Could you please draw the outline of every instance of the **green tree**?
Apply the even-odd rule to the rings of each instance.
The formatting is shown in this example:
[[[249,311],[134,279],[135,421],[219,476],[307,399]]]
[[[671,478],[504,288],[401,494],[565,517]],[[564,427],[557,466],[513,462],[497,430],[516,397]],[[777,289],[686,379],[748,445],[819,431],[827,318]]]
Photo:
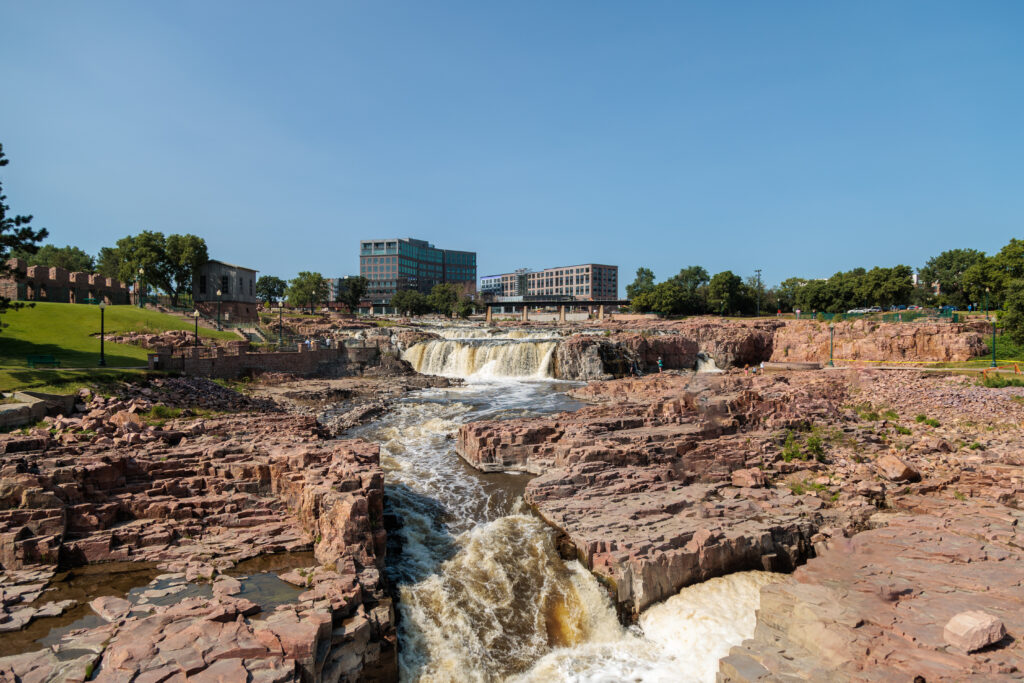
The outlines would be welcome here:
[[[469,318],[476,310],[476,303],[471,297],[463,297],[455,304],[454,311],[455,315],[463,319]]]
[[[116,246],[112,251],[105,252],[101,251],[101,259],[116,258],[116,277],[124,283],[139,282],[144,292],[151,285],[168,292],[174,292],[173,279],[174,275],[167,256],[166,239],[162,232],[144,231],[134,236],[127,236],[117,241]]]
[[[627,298],[632,299],[641,294],[652,290],[655,285],[655,277],[653,271],[644,267],[639,267],[636,272],[636,278],[633,283],[626,286],[626,290]]]
[[[965,307],[971,302],[964,288],[964,275],[974,265],[986,260],[985,253],[974,249],[952,249],[930,258],[919,272],[919,279],[929,286],[934,282],[940,282],[941,302],[959,307]]]
[[[317,306],[327,301],[329,294],[328,284],[320,273],[303,271],[298,273],[297,277],[289,281],[289,285],[287,289],[286,294],[289,304],[296,307],[309,306],[311,311]]]
[[[783,281],[775,288],[778,304],[778,308],[786,312],[793,311],[797,306],[797,293],[809,282],[805,278],[792,277]]]
[[[400,290],[393,295],[391,299],[391,305],[402,314],[412,316],[422,315],[432,310],[427,296],[415,290]]]
[[[273,302],[280,301],[284,296],[288,284],[281,278],[274,276],[262,276],[257,279],[255,286],[256,295],[259,300],[266,304]]]
[[[0,274],[13,275],[15,271],[6,263],[12,251],[16,251],[28,254],[34,254],[38,248],[37,244],[49,234],[45,228],[37,230],[31,227],[32,215],[9,215],[10,208],[6,203],[7,198],[3,191],[2,182],[0,182]],[[9,298],[0,297],[0,314],[21,308],[22,304],[12,303]],[[3,147],[0,143],[0,167],[6,167],[9,162],[3,152]]]
[[[121,255],[116,247],[102,247],[96,260],[96,272],[107,278],[119,278],[121,262]]]
[[[653,286],[650,290],[641,293],[631,300],[632,307],[640,312],[653,312],[666,316],[682,314],[687,302],[687,292],[679,283],[671,279]]]
[[[170,234],[165,241],[166,272],[173,284],[170,290],[172,297],[173,304],[177,305],[178,298],[182,292],[192,292],[195,275],[201,266],[209,260],[207,246],[203,238],[190,234]]]
[[[733,313],[740,311],[743,285],[742,279],[728,270],[716,274],[711,279],[708,286],[708,300],[711,311],[724,314]]]
[[[440,314],[451,317],[454,311],[455,306],[459,299],[458,291],[453,284],[436,284],[428,297],[429,304],[434,311]]]
[[[23,258],[28,266],[58,267],[71,272],[84,272],[91,273],[95,271],[95,261],[90,255],[81,249],[73,246],[57,247],[51,243],[40,247],[34,254],[26,250],[16,249],[11,251],[11,258]]]
[[[369,282],[367,278],[360,276],[349,276],[341,279],[339,290],[337,296],[337,301],[345,304],[350,313],[355,313],[367,291],[369,286]]]
[[[1008,281],[1005,290],[1005,296],[1004,311],[1000,317],[1000,323],[1006,335],[1014,342],[1019,345],[1024,345],[1024,279],[1015,278]]]
[[[684,300],[678,313],[693,315],[707,312],[708,305],[707,300],[707,286],[709,282],[709,274],[703,267],[695,265],[680,270],[678,274],[669,280],[679,285],[684,293]]]

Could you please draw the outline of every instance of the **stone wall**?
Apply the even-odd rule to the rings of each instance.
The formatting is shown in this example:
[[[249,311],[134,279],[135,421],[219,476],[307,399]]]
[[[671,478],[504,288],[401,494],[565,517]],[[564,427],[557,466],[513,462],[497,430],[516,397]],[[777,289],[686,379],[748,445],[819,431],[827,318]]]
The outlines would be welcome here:
[[[380,359],[381,353],[377,345],[343,345],[325,349],[308,349],[300,345],[297,352],[249,353],[245,346],[240,344],[229,350],[219,346],[214,349],[194,348],[175,351],[168,348],[159,349],[157,353],[150,355],[150,368],[196,376],[223,378],[236,378],[259,372],[276,372],[304,376],[318,375],[323,376],[355,374]]]
[[[9,259],[6,264],[16,275],[0,278],[0,295],[13,300],[26,301],[47,301],[61,303],[79,303],[87,299],[101,299],[110,304],[120,305],[130,303],[128,287],[116,279],[82,272],[70,272],[58,267],[27,266],[23,259]]]

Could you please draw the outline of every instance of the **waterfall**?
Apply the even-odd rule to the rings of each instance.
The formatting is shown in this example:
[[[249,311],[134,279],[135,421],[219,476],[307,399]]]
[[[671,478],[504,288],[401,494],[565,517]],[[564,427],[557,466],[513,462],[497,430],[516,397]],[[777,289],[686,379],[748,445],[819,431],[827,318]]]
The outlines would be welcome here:
[[[558,342],[548,337],[528,337],[520,339],[469,338],[434,340],[413,345],[403,353],[403,359],[409,362],[417,372],[451,377],[476,378],[552,378],[551,363]]]
[[[701,373],[720,373],[724,370],[719,369],[716,364],[714,359],[706,353],[702,351],[697,354],[696,372]]]

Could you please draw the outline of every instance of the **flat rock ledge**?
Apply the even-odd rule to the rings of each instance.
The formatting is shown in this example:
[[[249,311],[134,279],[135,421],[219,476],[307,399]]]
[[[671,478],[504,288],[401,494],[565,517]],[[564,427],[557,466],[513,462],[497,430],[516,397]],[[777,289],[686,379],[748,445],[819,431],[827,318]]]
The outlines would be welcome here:
[[[1024,652],[1019,639],[1024,630],[1024,587],[1021,582],[1024,512],[979,502],[948,502],[909,496],[900,502],[905,511],[877,514],[872,522],[884,526],[829,543],[826,551],[795,571],[790,581],[763,587],[755,635],[722,659],[718,681],[805,680],[864,681],[899,680],[951,681],[974,680],[1019,680],[1024,674]],[[985,631],[983,640],[951,643],[946,624],[962,613],[983,613],[971,621]],[[1003,631],[999,638],[988,637],[997,628]]]
[[[0,658],[1,681],[347,681],[397,678],[395,614],[384,584],[383,474],[376,445],[357,440],[327,441],[312,417],[262,412],[192,420],[173,420],[144,442],[52,439],[47,433],[5,437],[0,457],[0,561],[5,569],[0,585],[13,613],[43,588],[55,564],[74,565],[116,560],[150,562],[186,581],[212,581],[211,597],[189,597],[167,607],[102,597],[91,605],[109,624],[71,632],[50,649]],[[258,604],[233,596],[235,581],[220,574],[238,562],[262,554],[312,548],[319,567],[299,599],[262,615]],[[130,410],[94,416],[116,434],[145,432],[138,412]],[[5,604],[0,622],[17,623]]]

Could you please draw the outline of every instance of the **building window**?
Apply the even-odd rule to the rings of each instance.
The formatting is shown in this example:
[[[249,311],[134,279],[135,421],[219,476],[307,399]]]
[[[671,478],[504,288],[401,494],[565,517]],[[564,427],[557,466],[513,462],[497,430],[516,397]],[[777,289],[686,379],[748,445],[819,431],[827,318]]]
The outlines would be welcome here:
[[[230,283],[230,278],[226,275],[221,276],[221,289],[222,295],[226,295],[230,293],[229,285]]]
[[[200,275],[199,284],[199,295],[205,295],[207,290],[207,275]]]

